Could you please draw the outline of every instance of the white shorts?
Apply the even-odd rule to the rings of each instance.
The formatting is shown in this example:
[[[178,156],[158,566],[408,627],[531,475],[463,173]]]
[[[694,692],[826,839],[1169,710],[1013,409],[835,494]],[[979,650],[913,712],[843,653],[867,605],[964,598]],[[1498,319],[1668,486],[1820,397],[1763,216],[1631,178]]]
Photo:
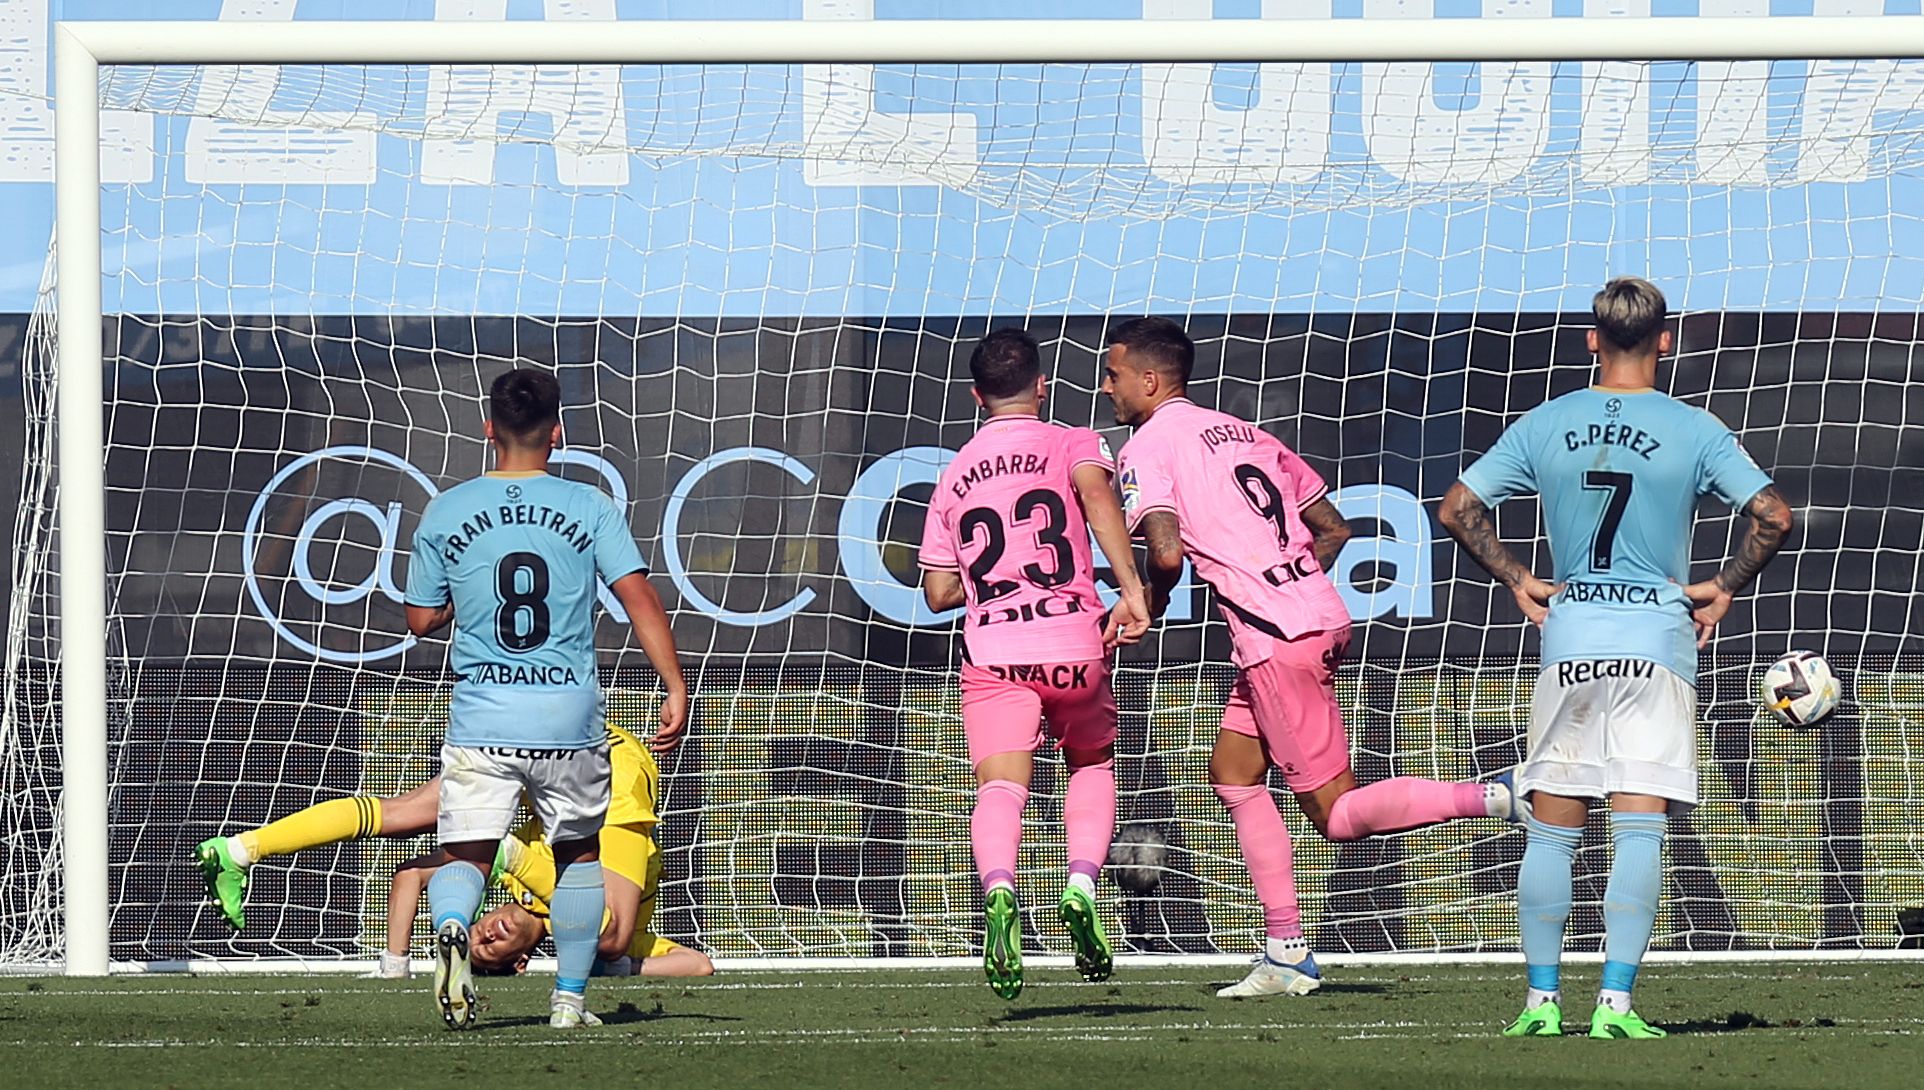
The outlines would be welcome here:
[[[1699,801],[1696,744],[1696,689],[1664,666],[1646,660],[1606,659],[1554,663],[1543,668],[1534,689],[1528,729],[1528,754],[1517,781],[1519,792],[1539,791],[1572,798],[1603,798],[1616,793],[1653,795],[1687,807]]]
[[[516,812],[524,793],[550,844],[598,837],[610,804],[611,770],[609,745],[605,742],[584,749],[545,749],[443,745],[437,834],[442,844],[500,840],[515,823]]]

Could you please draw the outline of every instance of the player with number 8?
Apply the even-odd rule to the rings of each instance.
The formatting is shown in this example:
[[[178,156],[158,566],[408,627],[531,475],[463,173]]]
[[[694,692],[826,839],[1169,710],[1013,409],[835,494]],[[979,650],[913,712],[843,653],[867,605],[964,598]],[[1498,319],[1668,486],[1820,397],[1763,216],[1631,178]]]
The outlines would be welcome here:
[[[1119,324],[1109,335],[1102,389],[1112,400],[1118,422],[1137,429],[1120,454],[1124,509],[1132,531],[1147,539],[1152,611],[1160,617],[1187,558],[1213,590],[1230,633],[1237,673],[1210,760],[1210,783],[1233,819],[1242,853],[1265,912],[1267,946],[1245,979],[1216,993],[1228,998],[1313,992],[1321,979],[1302,931],[1289,835],[1266,784],[1270,767],[1278,767],[1303,812],[1323,835],[1339,842],[1465,817],[1513,817],[1514,798],[1506,775],[1484,785],[1399,777],[1360,788],[1350,767],[1348,742],[1333,682],[1350,637],[1349,612],[1326,572],[1349,536],[1348,524],[1327,497],[1323,479],[1285,444],[1236,416],[1200,407],[1186,397],[1195,346],[1180,325],[1165,318],[1139,318]]]
[[[450,658],[455,677],[444,744],[437,834],[450,863],[437,869],[427,888],[436,934],[435,994],[448,1026],[467,1029],[476,1017],[468,928],[480,905],[498,844],[513,823],[524,793],[552,848],[557,879],[549,909],[558,967],[549,1024],[559,1029],[599,1023],[585,1008],[585,987],[596,952],[606,896],[597,846],[611,798],[611,765],[593,637],[598,576],[627,610],[634,632],[665,687],[657,745],[669,745],[687,724],[688,696],[667,617],[650,584],[624,510],[594,487],[553,477],[546,469],[561,436],[559,383],[550,372],[523,366],[494,379],[485,433],[495,450],[495,470],[442,492],[425,509],[415,536],[406,591],[408,628],[420,637],[453,623]]]

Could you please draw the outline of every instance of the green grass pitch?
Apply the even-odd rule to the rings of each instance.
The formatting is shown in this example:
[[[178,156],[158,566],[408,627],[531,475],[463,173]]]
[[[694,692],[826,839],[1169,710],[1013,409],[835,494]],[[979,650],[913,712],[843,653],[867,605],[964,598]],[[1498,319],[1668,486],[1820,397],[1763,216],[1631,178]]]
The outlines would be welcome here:
[[[1912,963],[1709,963],[1652,965],[1638,993],[1639,1008],[1673,1034],[1663,1041],[1503,1040],[1495,1034],[1519,1003],[1520,972],[1497,966],[1335,967],[1322,994],[1305,999],[1216,1000],[1212,988],[1239,975],[1234,969],[1124,965],[1106,985],[1083,984],[1068,970],[1031,970],[1028,988],[1014,1004],[995,1000],[976,974],[945,970],[729,973],[694,982],[595,981],[590,1000],[609,1025],[564,1036],[545,1026],[547,978],[481,981],[487,1006],[475,1031],[461,1035],[442,1029],[425,980],[389,982],[340,977],[118,977],[100,981],[0,978],[0,1078],[11,1087],[330,1087],[611,1085],[659,1087],[993,1087],[1294,1088],[1391,1087],[1400,1090],[1626,1087],[1911,1087],[1924,1085],[1924,974]],[[1586,1026],[1595,966],[1568,969],[1569,1029]]]

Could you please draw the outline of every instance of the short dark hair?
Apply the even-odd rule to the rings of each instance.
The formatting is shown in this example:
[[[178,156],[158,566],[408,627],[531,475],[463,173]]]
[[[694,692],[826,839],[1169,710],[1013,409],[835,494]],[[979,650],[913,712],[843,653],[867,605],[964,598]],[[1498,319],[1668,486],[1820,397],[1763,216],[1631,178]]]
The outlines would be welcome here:
[[[1611,280],[1593,298],[1593,315],[1600,338],[1611,347],[1624,351],[1633,351],[1647,346],[1661,332],[1667,313],[1667,303],[1661,291],[1648,281],[1634,277],[1619,277]]]
[[[519,964],[521,958],[517,957],[502,964],[485,963],[471,958],[470,967],[473,975],[487,977],[513,977],[521,975],[523,970]],[[532,949],[528,954],[532,956]]]
[[[1112,328],[1107,337],[1107,345],[1125,347],[1132,357],[1141,357],[1137,366],[1151,366],[1186,386],[1192,374],[1195,354],[1194,344],[1181,325],[1170,319],[1152,316],[1127,320]]]
[[[520,445],[538,445],[545,432],[558,424],[561,400],[559,382],[551,371],[535,367],[519,367],[497,376],[490,388],[490,416],[498,439]]]
[[[991,331],[977,343],[970,359],[970,368],[975,389],[985,398],[998,399],[1019,395],[1032,386],[1041,373],[1039,348],[1036,340],[1023,329],[1010,327]]]

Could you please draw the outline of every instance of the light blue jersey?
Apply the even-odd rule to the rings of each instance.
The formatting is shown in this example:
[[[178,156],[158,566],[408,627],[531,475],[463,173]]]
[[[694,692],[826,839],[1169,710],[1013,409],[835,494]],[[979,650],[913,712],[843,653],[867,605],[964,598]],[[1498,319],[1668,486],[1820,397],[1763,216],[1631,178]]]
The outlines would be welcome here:
[[[1688,582],[1692,521],[1698,497],[1712,494],[1739,511],[1772,481],[1745,452],[1734,435],[1716,416],[1654,391],[1628,392],[1592,388],[1570,393],[1537,407],[1505,431],[1494,446],[1462,475],[1461,482],[1491,508],[1520,493],[1539,492],[1555,569],[1552,582],[1562,585],[1543,628],[1542,662],[1621,658],[1653,661],[1694,682],[1697,660],[1694,630],[1683,585]]]
[[[450,657],[455,676],[447,741],[451,745],[560,749],[588,748],[605,740],[594,640],[597,575],[606,583],[646,569],[623,511],[607,495],[590,486],[539,473],[490,474],[453,487],[430,502],[415,534],[405,599],[410,606],[436,607],[453,602],[455,615]]]

